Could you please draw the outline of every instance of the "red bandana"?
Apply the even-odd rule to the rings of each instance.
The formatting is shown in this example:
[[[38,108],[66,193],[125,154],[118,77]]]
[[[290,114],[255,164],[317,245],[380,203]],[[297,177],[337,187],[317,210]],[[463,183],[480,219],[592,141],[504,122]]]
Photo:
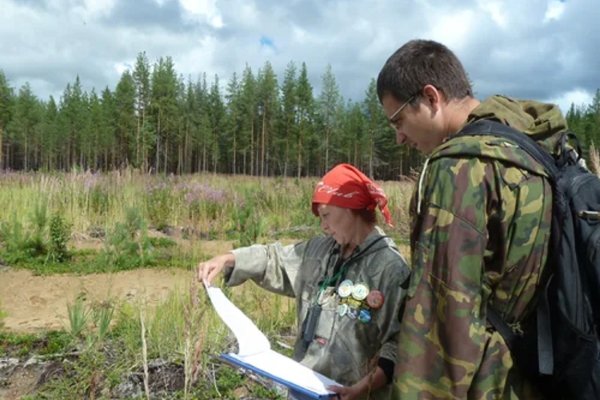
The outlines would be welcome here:
[[[322,177],[320,182],[316,185],[312,201],[312,211],[318,217],[318,204],[328,204],[340,207],[354,209],[367,209],[372,210],[378,205],[388,225],[392,226],[392,218],[389,210],[387,206],[387,198],[383,190],[365,175],[355,167],[349,164],[339,164]]]

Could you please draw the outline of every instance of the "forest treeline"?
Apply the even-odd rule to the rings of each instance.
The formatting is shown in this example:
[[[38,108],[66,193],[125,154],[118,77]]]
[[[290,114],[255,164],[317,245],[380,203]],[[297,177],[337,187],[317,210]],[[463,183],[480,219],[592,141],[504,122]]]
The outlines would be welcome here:
[[[223,90],[217,75],[209,82],[205,73],[195,80],[178,75],[171,57],[160,57],[152,66],[144,52],[138,54],[133,69],[124,71],[113,91],[108,86],[98,94],[94,88],[89,92],[83,91],[79,77],[68,84],[60,98],[39,99],[27,83],[17,89],[12,87],[0,68],[0,168],[14,170],[71,170],[75,168],[96,171],[130,167],[150,172],[183,174],[201,172],[263,176],[320,176],[339,161],[353,163],[377,179],[396,179],[418,168],[423,160],[413,149],[396,145],[394,133],[387,123],[377,97],[374,78],[367,86],[362,101],[345,100],[342,96],[330,66],[323,72],[320,93],[315,94],[309,79],[306,64],[289,63],[280,81],[269,62],[254,73],[248,65],[241,74],[233,73]],[[584,149],[600,141],[600,89],[590,105],[572,105],[567,114],[570,127],[582,138]]]

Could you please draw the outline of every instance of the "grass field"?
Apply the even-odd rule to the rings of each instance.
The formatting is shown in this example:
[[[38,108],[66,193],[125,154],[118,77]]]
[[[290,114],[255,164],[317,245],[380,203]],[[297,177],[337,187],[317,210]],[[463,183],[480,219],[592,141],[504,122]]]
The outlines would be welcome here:
[[[191,273],[198,262],[217,254],[222,248],[207,246],[212,242],[223,242],[235,247],[278,240],[287,243],[305,239],[319,233],[318,219],[309,211],[312,191],[317,179],[288,179],[214,175],[152,176],[126,170],[103,174],[80,172],[46,174],[0,173],[0,261],[11,269],[27,269],[38,275],[75,274],[112,274],[144,268],[185,270]],[[271,387],[253,381],[216,361],[213,355],[234,348],[235,342],[209,305],[205,295],[192,278],[184,287],[173,287],[166,299],[152,307],[140,301],[128,302],[110,298],[92,301],[84,296],[65,298],[67,323],[64,329],[27,333],[4,329],[0,330],[0,359],[39,360],[45,374],[33,384],[24,399],[98,398],[128,398],[136,395],[149,398],[279,398],[280,394]],[[224,289],[233,302],[251,317],[279,351],[286,352],[294,336],[295,316],[293,300],[269,294],[249,283],[233,289]],[[407,256],[408,204],[413,185],[409,182],[380,182],[389,197],[395,227],[386,229]],[[3,377],[0,368],[0,378],[10,387],[14,375]],[[0,322],[7,317],[0,298]]]

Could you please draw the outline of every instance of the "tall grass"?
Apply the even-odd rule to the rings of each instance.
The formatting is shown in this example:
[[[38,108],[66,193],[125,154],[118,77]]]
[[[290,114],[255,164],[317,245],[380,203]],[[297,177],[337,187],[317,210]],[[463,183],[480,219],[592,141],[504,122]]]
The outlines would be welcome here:
[[[211,239],[226,240],[237,246],[278,240],[287,243],[308,238],[320,232],[319,221],[311,212],[311,197],[317,178],[289,179],[200,174],[185,176],[149,176],[130,170],[101,174],[78,172],[45,174],[0,172],[0,254],[18,250],[27,254],[43,251],[42,261],[73,265],[79,262],[86,265],[77,272],[95,272],[152,265],[171,266],[174,258],[163,258],[159,250],[167,246],[174,255],[180,253],[186,267],[192,269],[197,262],[217,254],[207,245]],[[78,298],[68,305],[67,347],[76,345],[81,355],[70,363],[64,376],[46,384],[37,398],[59,398],[67,394],[80,398],[91,398],[115,386],[128,374],[142,374],[145,385],[140,391],[148,397],[157,395],[149,365],[154,360],[164,360],[182,365],[185,376],[178,398],[235,398],[234,389],[241,387],[254,392],[254,398],[278,398],[277,394],[246,384],[235,370],[220,367],[214,356],[222,352],[235,350],[236,342],[231,333],[214,312],[203,290],[193,286],[189,288],[175,288],[164,302],[151,309],[146,304],[114,303],[86,304],[84,299]],[[251,283],[224,291],[271,339],[273,346],[284,352],[297,332],[294,300],[268,293]],[[387,194],[395,224],[393,228],[385,227],[387,233],[398,241],[404,242],[408,232],[408,204],[412,190],[412,182],[380,182]],[[76,254],[71,248],[73,242],[82,239],[100,241],[97,251],[99,262]],[[169,239],[156,236],[159,230],[177,240],[172,248]]]
[[[250,241],[287,237],[304,238],[319,232],[318,220],[310,212],[312,192],[318,178],[262,178],[208,174],[179,176],[145,175],[130,169],[101,174],[87,172],[55,173],[48,174],[0,172],[0,210],[0,224],[10,222],[11,216],[17,216],[25,230],[45,216],[40,214],[33,218],[25,218],[36,213],[36,208],[50,215],[59,215],[64,226],[70,228],[74,235],[102,236],[127,218],[128,209],[138,210],[142,220],[147,222],[148,228],[170,232],[176,230],[190,237],[202,239],[232,239],[244,244]],[[398,238],[404,236],[407,230],[407,208],[412,183],[390,181],[381,183],[389,196],[396,227],[387,230]]]

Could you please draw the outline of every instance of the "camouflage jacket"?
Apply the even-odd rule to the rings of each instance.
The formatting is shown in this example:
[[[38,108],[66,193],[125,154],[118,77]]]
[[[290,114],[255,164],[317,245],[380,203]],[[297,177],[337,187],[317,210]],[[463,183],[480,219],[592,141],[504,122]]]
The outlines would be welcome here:
[[[402,399],[533,399],[539,396],[517,371],[504,340],[486,321],[486,307],[490,304],[515,328],[532,310],[534,292],[539,285],[547,255],[551,218],[551,187],[542,168],[524,151],[502,139],[491,136],[450,138],[435,149],[427,161],[411,204],[413,218],[411,234],[412,273],[399,340],[398,385]],[[560,125],[560,118],[543,121],[538,118],[542,110],[553,116],[560,111],[538,103],[516,101],[502,97],[491,97],[475,109],[467,122],[483,118],[494,118],[523,130],[546,126],[549,132],[538,129],[536,139],[551,142],[554,133],[551,128]]]
[[[330,285],[325,285],[323,292],[319,297],[321,283],[332,277],[334,266],[339,259],[340,248],[330,236],[320,236],[298,244],[285,246],[278,243],[267,245],[255,245],[233,251],[236,260],[235,267],[226,273],[226,284],[237,285],[250,279],[267,290],[296,298],[296,308],[299,334],[295,346],[294,359],[311,368],[345,385],[351,385],[359,380],[376,365],[378,357],[384,357],[396,363],[397,347],[397,334],[399,330],[399,314],[406,291],[400,286],[408,279],[409,268],[393,242],[377,227],[339,268],[340,274]],[[384,296],[382,308],[369,310],[364,300],[349,304],[337,294],[337,286],[344,280],[366,284],[369,290],[379,290]],[[306,347],[302,340],[302,326],[310,306],[320,299],[322,310],[317,323],[314,340]],[[361,322],[355,314],[350,314],[352,308],[357,312],[363,310],[372,318],[367,322]],[[389,398],[382,393],[391,391],[392,384],[371,398]],[[339,307],[348,311],[340,316]]]

